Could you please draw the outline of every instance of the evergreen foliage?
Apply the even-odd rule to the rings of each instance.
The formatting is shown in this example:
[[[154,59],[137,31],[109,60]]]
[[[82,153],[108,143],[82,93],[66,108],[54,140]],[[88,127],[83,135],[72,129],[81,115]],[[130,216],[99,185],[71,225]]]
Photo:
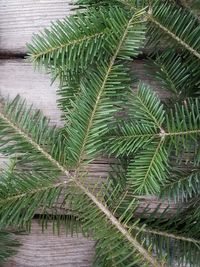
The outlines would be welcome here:
[[[52,77],[60,82],[58,92],[58,106],[62,110],[63,128],[52,127],[40,111],[36,111],[18,96],[12,101],[6,101],[0,113],[0,153],[10,157],[10,162],[1,173],[0,186],[0,237],[9,243],[8,250],[0,250],[0,259],[7,257],[11,245],[16,245],[15,241],[10,243],[10,236],[2,231],[11,227],[18,229],[28,228],[34,215],[40,210],[43,225],[51,220],[59,232],[61,223],[65,224],[67,232],[82,231],[84,235],[91,236],[96,242],[93,266],[103,267],[156,266],[185,266],[198,267],[200,260],[200,214],[199,210],[200,188],[200,146],[199,142],[200,130],[199,68],[200,64],[200,26],[198,18],[183,5],[176,5],[173,1],[107,0],[78,0],[74,5],[76,13],[63,20],[54,22],[51,28],[38,35],[34,35],[32,43],[28,45],[29,59],[39,68],[43,67],[52,73]],[[146,49],[145,45],[150,45],[154,52],[149,54],[151,65],[155,66],[154,76],[160,83],[162,90],[168,90],[172,95],[171,101],[162,102],[151,87],[140,81],[135,92],[131,91],[133,80],[128,62],[133,60]],[[97,180],[95,186],[87,182],[87,166],[99,156],[104,155],[117,158],[119,164],[100,187]],[[173,215],[168,215],[168,209],[162,212],[159,207],[150,215],[147,206],[138,217],[139,199],[145,195],[157,195],[160,199],[166,198],[177,203],[182,207]],[[164,52],[158,51],[157,46],[166,39],[166,48]]]

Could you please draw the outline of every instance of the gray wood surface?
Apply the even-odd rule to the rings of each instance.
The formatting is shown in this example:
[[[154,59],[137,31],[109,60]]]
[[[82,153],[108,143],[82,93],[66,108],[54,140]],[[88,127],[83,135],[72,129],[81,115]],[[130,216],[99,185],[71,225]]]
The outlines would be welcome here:
[[[0,53],[24,54],[26,51],[26,43],[30,41],[33,33],[37,33],[45,27],[49,26],[51,21],[58,19],[62,19],[69,14],[70,5],[69,4],[73,1],[67,0],[55,0],[57,1],[49,0],[1,0],[0,3]]]
[[[0,60],[0,93],[4,98],[8,97],[12,99],[19,93],[21,97],[26,99],[28,104],[33,104],[35,108],[38,108],[42,110],[46,116],[50,118],[53,124],[60,124],[60,113],[56,105],[56,90],[57,86],[56,83],[50,86],[50,79],[49,75],[35,71],[33,67],[30,63],[26,63],[26,61],[22,59],[15,60]]]
[[[36,220],[32,222],[31,234],[27,235],[23,235],[17,238],[21,241],[22,245],[17,255],[10,260],[4,267],[64,267],[90,267],[94,251],[94,241],[85,238],[81,235],[72,237],[65,234],[64,230],[62,230],[59,236],[53,233],[52,229],[52,225],[49,225],[48,229],[42,232],[41,227]]]

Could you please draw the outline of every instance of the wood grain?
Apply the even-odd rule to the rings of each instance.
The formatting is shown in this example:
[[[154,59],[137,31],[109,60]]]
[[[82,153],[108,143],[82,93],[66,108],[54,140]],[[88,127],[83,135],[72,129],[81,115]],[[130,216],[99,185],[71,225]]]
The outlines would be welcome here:
[[[94,241],[85,238],[80,234],[77,236],[72,237],[70,236],[66,236],[65,232],[61,228],[61,232],[59,236],[53,233],[51,224],[50,223],[48,229],[42,232],[41,227],[35,219],[32,224],[31,230],[31,234],[19,236],[19,240],[21,241],[22,245],[17,255],[9,260],[3,267],[63,267],[61,266],[70,267],[90,267],[94,251]]]
[[[70,13],[70,6],[71,0],[58,0],[54,1],[46,0],[39,0],[35,1],[31,0],[1,0],[0,3],[0,53],[22,54],[26,53],[26,43],[30,41],[33,33],[37,33],[45,27],[49,26],[51,21],[64,18],[66,16]]]
[[[26,99],[28,104],[33,104],[35,108],[38,108],[42,110],[46,116],[48,116],[53,124],[60,124],[60,113],[56,105],[56,90],[57,86],[56,84],[50,85],[50,79],[49,75],[35,71],[33,67],[30,63],[26,63],[23,59],[16,60],[0,60],[0,93],[5,99],[9,96],[12,100],[18,93],[21,97]]]

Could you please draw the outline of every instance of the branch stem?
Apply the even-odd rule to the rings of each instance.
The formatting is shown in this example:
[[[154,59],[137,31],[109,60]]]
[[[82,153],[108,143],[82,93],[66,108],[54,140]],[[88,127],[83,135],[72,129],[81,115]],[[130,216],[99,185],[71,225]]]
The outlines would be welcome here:
[[[199,59],[200,59],[200,53],[194,49],[181,39],[175,34],[165,27],[155,19],[152,15],[148,15],[147,18],[153,23],[157,26],[167,34],[180,44],[187,50]]]
[[[105,33],[105,29],[104,31],[93,34],[89,36],[85,36],[82,38],[67,42],[58,46],[51,48],[48,49],[39,53],[33,54],[32,57],[34,61],[38,59],[40,57],[53,52],[57,50],[59,50],[65,48],[66,48],[71,45],[73,46],[81,43],[85,41],[86,41],[97,38],[104,35]]]

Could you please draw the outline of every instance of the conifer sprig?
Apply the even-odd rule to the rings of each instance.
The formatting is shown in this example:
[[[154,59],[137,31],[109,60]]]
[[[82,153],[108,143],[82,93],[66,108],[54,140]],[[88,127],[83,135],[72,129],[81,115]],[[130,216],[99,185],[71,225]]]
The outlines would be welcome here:
[[[5,193],[3,189],[2,192],[0,204],[1,207],[0,212],[0,223],[1,227],[7,227],[14,224],[14,225],[23,226],[32,218],[37,208],[41,206],[44,210],[55,204],[63,189],[67,183],[72,183],[72,187],[68,189],[73,191],[73,187],[79,192],[80,196],[74,192],[73,196],[72,208],[76,210],[78,205],[73,203],[81,203],[82,213],[84,201],[82,195],[85,199],[86,195],[88,200],[93,205],[96,212],[101,215],[98,219],[99,223],[101,216],[106,218],[112,228],[116,229],[116,238],[120,240],[126,240],[128,243],[126,252],[129,256],[131,252],[131,248],[133,249],[132,254],[136,261],[143,264],[143,257],[153,266],[160,266],[154,257],[150,255],[148,251],[141,246],[133,236],[131,236],[124,226],[124,225],[120,223],[112,213],[94,194],[90,192],[84,184],[80,181],[80,177],[72,176],[69,177],[69,172],[60,162],[53,159],[52,156],[42,149],[39,144],[34,148],[43,156],[57,169],[65,174],[68,178],[68,182],[66,181],[56,184],[52,183],[48,184],[47,178],[39,176],[34,178],[34,174],[29,173],[30,178],[28,179],[22,175],[23,178],[17,177],[16,182],[13,181],[15,175],[13,174],[12,181],[14,185],[6,184],[7,180],[7,176],[3,182],[2,180],[2,188],[9,186],[9,190]],[[6,129],[12,129],[17,130],[15,125],[1,114],[2,121],[6,121]],[[27,138],[32,138],[27,136],[22,132],[17,131],[21,138],[27,141]],[[85,209],[84,219],[88,211],[88,208],[85,202]],[[65,199],[69,193],[65,192]],[[41,187],[43,179],[45,184]],[[105,232],[107,228],[104,222]],[[28,206],[28,211],[24,208]],[[81,211],[80,207],[77,209]]]
[[[60,82],[58,93],[60,97],[59,106],[63,113],[64,126],[60,128],[49,126],[49,122],[40,111],[35,111],[18,97],[11,102],[6,102],[0,113],[0,152],[11,158],[11,165],[1,173],[0,184],[0,230],[10,227],[23,227],[29,225],[35,213],[40,212],[43,223],[52,219],[59,230],[61,220],[73,233],[75,226],[82,225],[78,229],[92,236],[96,243],[93,266],[103,267],[152,266],[160,267],[178,265],[198,266],[200,260],[199,221],[199,163],[200,105],[198,96],[199,82],[196,76],[199,72],[199,20],[186,9],[169,2],[158,1],[116,0],[77,0],[80,7],[78,11],[64,20],[55,22],[50,29],[33,37],[32,43],[28,45],[30,59],[38,66],[47,68]],[[154,46],[163,38],[167,38],[175,48],[153,58],[158,69],[156,76],[162,83],[163,88],[173,92],[176,103],[165,105],[157,96],[150,87],[140,82],[136,94],[131,91],[131,73],[127,61],[137,57],[144,45],[146,29],[149,41]],[[101,187],[88,184],[87,165],[102,154],[119,158],[119,168],[115,175],[111,174]],[[138,215],[140,200],[144,194],[157,194],[158,196],[172,198],[177,202],[181,200],[186,205],[170,218],[166,211],[160,212],[158,206],[154,212],[147,216],[148,206]],[[186,154],[190,154],[189,170],[185,170],[183,164]],[[176,157],[178,166],[181,171],[177,172],[171,159]],[[0,257],[6,255],[0,251]],[[182,50],[176,55],[180,46]]]
[[[173,151],[175,150],[178,156],[183,150],[187,151],[190,147],[193,141],[196,145],[200,134],[199,105],[199,99],[194,100],[190,99],[182,105],[176,104],[173,112],[173,109],[166,115],[162,105],[156,96],[147,86],[140,84],[133,104],[132,113],[133,114],[132,123],[129,122],[122,125],[117,126],[116,131],[114,128],[114,136],[110,138],[108,148],[111,154],[120,155],[128,155],[133,157],[129,165],[127,176],[129,186],[133,188],[134,193],[145,194],[153,194],[158,193],[163,182],[168,174],[168,168],[169,148]]]

